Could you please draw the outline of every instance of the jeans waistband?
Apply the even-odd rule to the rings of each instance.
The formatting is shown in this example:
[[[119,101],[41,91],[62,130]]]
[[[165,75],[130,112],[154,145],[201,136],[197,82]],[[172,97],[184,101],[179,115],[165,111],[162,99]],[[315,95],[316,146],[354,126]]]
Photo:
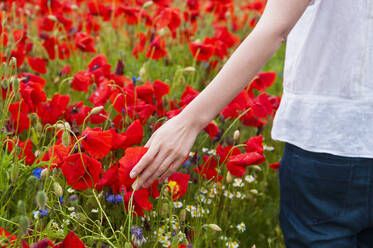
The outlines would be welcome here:
[[[285,143],[285,149],[302,156],[310,157],[318,159],[329,162],[344,163],[348,162],[369,163],[373,166],[373,158],[354,157],[350,157],[338,155],[336,155],[324,152],[316,152],[302,149],[302,148],[293,144],[286,142]]]

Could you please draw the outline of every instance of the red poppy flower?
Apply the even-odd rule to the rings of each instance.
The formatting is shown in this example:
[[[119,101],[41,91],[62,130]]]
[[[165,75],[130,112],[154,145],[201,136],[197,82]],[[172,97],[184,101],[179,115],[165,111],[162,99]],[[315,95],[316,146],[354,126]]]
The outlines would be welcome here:
[[[75,44],[77,48],[83,51],[96,53],[96,51],[94,47],[95,46],[93,38],[91,37],[87,34],[83,32],[76,32],[74,38]]]
[[[8,109],[11,114],[11,118],[10,118],[12,125],[12,129],[16,131],[17,134],[21,133],[25,130],[27,130],[30,126],[30,119],[27,114],[29,113],[29,109],[27,104],[23,101],[21,102],[12,103],[9,105],[9,109]]]
[[[261,94],[255,99],[254,104],[252,107],[252,111],[254,116],[261,118],[267,118],[269,114],[270,116],[272,113],[272,105],[268,98],[268,94],[264,92],[264,93]]]
[[[44,125],[48,123],[53,124],[57,122],[59,118],[63,115],[70,100],[70,96],[69,95],[65,95],[55,94],[51,100],[46,103],[45,103],[39,107],[37,112],[42,121]]]
[[[254,79],[252,81],[249,86],[249,91],[253,91],[253,89],[255,89],[261,92],[263,92],[268,88],[274,84],[276,77],[276,72],[260,72],[262,73],[258,73]]]
[[[65,113],[65,117],[67,121],[71,124],[75,121],[77,125],[81,125],[88,114],[91,110],[91,107],[85,106],[82,101],[70,105]]]
[[[20,91],[21,95],[25,102],[28,106],[31,112],[32,111],[36,111],[39,106],[45,101],[47,100],[46,95],[46,94],[42,89],[39,83],[34,82],[30,81],[26,83],[22,80],[20,86]]]
[[[139,40],[135,45],[132,51],[132,55],[136,57],[137,58],[138,58],[138,54],[142,52],[144,50],[146,42],[147,39],[145,34],[141,32],[139,34],[138,32],[137,38],[138,36]]]
[[[179,199],[184,196],[187,191],[188,185],[188,183],[190,176],[189,174],[180,173],[178,172],[174,172],[168,179],[167,190],[171,193],[174,201],[175,201]]]
[[[207,61],[210,57],[214,55],[214,48],[212,45],[208,44],[203,44],[194,42],[190,42],[189,45],[190,51],[191,51],[194,58],[199,61]],[[198,51],[198,56],[197,54]]]
[[[158,15],[156,24],[158,29],[161,29],[166,26],[170,29],[173,38],[177,37],[176,36],[176,30],[181,24],[180,10],[176,8],[171,8],[167,7],[167,8],[162,9],[159,15]]]
[[[112,135],[110,130],[104,131],[103,132],[101,128],[97,128],[91,129],[92,128],[87,128],[82,132],[82,137],[86,137],[82,140],[82,144],[86,152],[91,156],[96,159],[99,159],[107,155],[111,150]]]
[[[59,167],[64,161],[67,156],[68,156],[70,149],[61,144],[54,144],[49,150],[43,157],[42,161],[49,161],[50,163],[49,169],[51,169],[51,170],[56,167]]]
[[[131,25],[135,25],[138,23],[139,19],[140,8],[136,7],[126,6],[123,5],[118,8],[116,15],[122,14],[124,16],[127,23],[127,24]]]
[[[37,57],[34,58],[30,56],[28,56],[28,62],[31,68],[35,71],[41,74],[45,74],[47,71],[46,67],[47,63],[46,61],[41,58]]]
[[[154,80],[153,84],[154,92],[155,97],[157,102],[161,102],[163,96],[169,93],[170,88],[169,85],[159,80]]]
[[[78,190],[84,190],[93,187],[98,183],[101,170],[101,163],[98,161],[88,156],[84,153],[77,153],[67,157],[60,167],[64,176],[65,176],[67,183],[75,189]]]
[[[219,157],[219,164],[226,164],[228,161],[229,157],[234,155],[241,154],[241,150],[239,148],[232,145],[224,147],[224,149],[222,145],[219,145],[216,149],[216,153]]]
[[[122,185],[119,179],[119,163],[112,165],[103,175],[100,179],[96,187],[99,191],[101,191],[103,187],[111,187],[112,190],[114,195],[116,195],[120,193],[121,189],[121,185]]]
[[[70,231],[66,236],[61,244],[56,245],[55,248],[73,248],[71,247],[78,248],[84,248],[86,247],[82,241],[80,239],[74,232]]]
[[[183,105],[186,105],[190,103],[199,93],[199,92],[194,89],[190,86],[188,84],[185,89],[181,96],[181,101],[179,102]]]
[[[119,148],[124,149],[125,149],[128,147],[135,145],[140,144],[143,138],[143,128],[141,124],[140,120],[136,120],[130,124],[127,129],[125,133],[121,134],[125,137],[125,139],[121,144]]]
[[[257,153],[263,154],[263,150],[264,152],[262,141],[263,141],[263,137],[262,135],[258,135],[260,136],[250,137],[250,139],[246,142],[243,143],[247,145],[246,146],[245,148],[247,153],[252,152],[259,152]]]
[[[278,170],[280,165],[280,162],[274,162],[276,163],[271,163],[269,166],[270,168],[274,170]]]
[[[142,216],[144,216],[143,209],[150,211],[153,207],[153,203],[149,202],[149,192],[147,189],[141,188],[141,189],[134,191],[126,191],[125,196],[124,194],[124,199],[127,211],[128,211],[129,203],[133,193],[133,199],[132,204],[134,207],[134,212],[132,212],[133,215]]]
[[[35,159],[34,153],[32,151],[32,144],[30,140],[31,139],[28,139],[24,142],[20,140],[13,140],[13,142],[9,141],[5,142],[8,147],[8,152],[10,153],[15,148],[14,145],[15,143],[17,148],[15,155],[16,154],[18,153],[18,159],[20,160],[25,159],[25,163],[28,165],[32,165],[34,163]],[[18,152],[17,150],[19,150],[19,154]]]
[[[165,43],[164,39],[160,36],[156,36],[151,43],[148,48],[146,55],[147,58],[156,59],[162,58],[166,56],[167,55],[167,51],[165,47]]]
[[[213,139],[218,132],[219,132],[219,128],[218,127],[214,121],[211,121],[207,126],[202,129],[206,132],[207,132],[211,139]]]
[[[244,153],[236,155],[231,156],[229,157],[229,161],[227,165],[227,168],[231,174],[237,177],[241,177],[245,174],[246,170],[246,167],[254,164],[258,164],[262,163],[266,160],[264,156],[261,154],[257,152],[251,152],[249,153]]]
[[[102,80],[102,77],[105,77],[109,75],[110,74],[111,66],[111,65],[107,63],[107,60],[105,55],[104,54],[100,54],[93,58],[88,65],[89,70],[88,71],[93,75],[94,75],[95,81],[98,85]]]
[[[120,166],[119,169],[119,174],[120,182],[125,186],[127,191],[129,191],[132,189],[132,185],[135,181],[135,179],[130,178],[129,173],[138,162],[148,149],[147,147],[130,147],[125,150],[125,154],[119,161]]]
[[[216,160],[213,156],[205,155],[204,154],[203,159],[204,162],[197,167],[199,168],[193,168],[193,170],[197,173],[203,178],[208,179],[206,180],[214,179],[220,181],[222,178],[222,176],[218,176],[217,169],[216,169],[218,165]]]
[[[88,90],[89,85],[93,83],[93,81],[90,73],[86,70],[78,72],[74,75],[74,76],[71,87],[75,90],[78,91],[82,91],[87,92]]]
[[[56,55],[56,48],[58,45],[58,40],[54,37],[48,37],[42,44],[43,46],[46,50],[48,54],[50,59],[53,60],[55,59]]]

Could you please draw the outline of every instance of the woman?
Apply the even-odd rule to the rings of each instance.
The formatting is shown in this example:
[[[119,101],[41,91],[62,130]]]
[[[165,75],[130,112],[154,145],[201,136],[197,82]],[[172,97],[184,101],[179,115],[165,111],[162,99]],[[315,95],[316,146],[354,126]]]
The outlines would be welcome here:
[[[280,224],[287,247],[373,247],[373,72],[373,0],[269,0],[262,16],[256,27],[243,41],[209,85],[178,115],[165,123],[152,135],[145,145],[149,149],[132,171],[131,176],[138,177],[137,187],[146,187],[159,177],[161,182],[177,170],[189,152],[198,134],[251,80],[271,57],[285,40],[287,41],[284,71],[284,87],[282,99],[274,119],[271,134],[273,139],[285,142],[285,148],[280,163]]]

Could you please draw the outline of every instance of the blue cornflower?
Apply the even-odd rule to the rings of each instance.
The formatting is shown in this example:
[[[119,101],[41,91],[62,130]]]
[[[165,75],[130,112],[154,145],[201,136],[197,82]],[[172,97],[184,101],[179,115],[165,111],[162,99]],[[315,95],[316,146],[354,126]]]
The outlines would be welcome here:
[[[42,168],[38,167],[34,169],[32,173],[34,173],[32,174],[40,180],[41,171],[44,170]]]
[[[132,80],[134,85],[136,85],[136,82],[140,80],[141,78],[141,77],[140,75],[137,79],[135,76],[132,76]]]
[[[118,204],[123,201],[123,197],[122,196],[118,194],[118,195],[109,194],[106,198],[107,201],[112,203],[114,204]]]
[[[183,168],[188,167],[192,166],[191,165],[191,164],[190,160],[187,160],[182,166]]]

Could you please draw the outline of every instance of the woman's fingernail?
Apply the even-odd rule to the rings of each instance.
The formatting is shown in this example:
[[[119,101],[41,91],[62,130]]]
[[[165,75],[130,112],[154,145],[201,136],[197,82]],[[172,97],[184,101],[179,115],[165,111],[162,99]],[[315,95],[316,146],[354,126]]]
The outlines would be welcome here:
[[[130,173],[130,178],[134,179],[133,178],[135,177],[135,173],[133,172]]]

